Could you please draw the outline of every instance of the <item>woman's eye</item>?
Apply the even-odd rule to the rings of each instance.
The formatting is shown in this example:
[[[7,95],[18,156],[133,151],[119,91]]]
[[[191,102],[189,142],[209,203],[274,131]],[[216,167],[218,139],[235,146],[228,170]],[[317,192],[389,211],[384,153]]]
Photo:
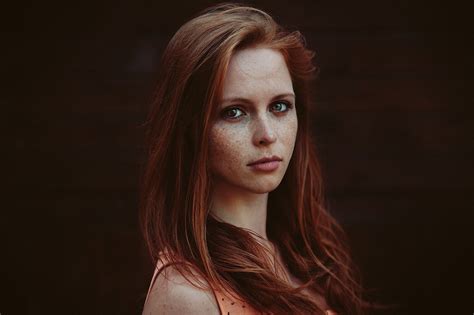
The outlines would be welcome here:
[[[223,116],[224,114],[224,118],[233,119],[234,119],[238,118],[244,114],[242,110],[238,108],[231,108],[229,109],[224,111]]]
[[[225,119],[235,120],[241,117],[241,116],[245,116],[246,114],[243,110],[237,107],[230,107],[232,108],[225,109],[222,113],[222,117]],[[291,104],[281,101],[279,102],[273,103],[271,106],[271,111],[273,112],[282,113],[286,112],[291,108]]]
[[[277,112],[286,112],[288,110],[290,106],[285,102],[277,102],[272,105],[272,109]]]

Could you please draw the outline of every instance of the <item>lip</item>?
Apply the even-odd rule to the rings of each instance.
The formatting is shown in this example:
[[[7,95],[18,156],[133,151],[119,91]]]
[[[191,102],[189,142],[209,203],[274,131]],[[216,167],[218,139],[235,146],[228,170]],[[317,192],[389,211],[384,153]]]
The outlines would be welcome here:
[[[265,157],[256,161],[252,162],[246,165],[251,166],[255,166],[255,165],[267,163],[272,162],[279,162],[283,160],[279,157],[274,155],[274,156],[269,157]]]
[[[272,161],[254,164],[250,166],[254,171],[271,172],[272,172],[278,169],[281,162],[278,160],[274,160]]]

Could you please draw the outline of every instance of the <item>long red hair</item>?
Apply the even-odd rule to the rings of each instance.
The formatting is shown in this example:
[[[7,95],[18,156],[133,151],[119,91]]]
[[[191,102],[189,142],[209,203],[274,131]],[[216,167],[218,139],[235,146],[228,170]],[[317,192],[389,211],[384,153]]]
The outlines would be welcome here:
[[[152,259],[155,264],[161,252],[186,277],[203,286],[203,282],[193,276],[193,272],[198,271],[212,288],[230,288],[257,310],[279,314],[297,313],[324,314],[317,304],[300,291],[308,286],[323,295],[331,309],[342,314],[362,314],[364,303],[361,297],[362,290],[350,257],[343,230],[324,207],[321,172],[314,146],[311,140],[308,117],[312,108],[310,84],[315,75],[316,69],[312,62],[314,53],[306,48],[301,33],[284,31],[267,13],[255,8],[234,4],[222,4],[207,9],[181,27],[170,41],[163,55],[156,89],[147,123],[148,158],[142,177],[140,212],[140,223]],[[294,152],[287,171],[279,187],[269,194],[267,225],[268,238],[277,246],[290,273],[305,284],[296,290],[276,275],[271,262],[262,252],[266,250],[250,231],[220,221],[209,212],[212,179],[208,167],[208,136],[222,88],[223,81],[231,56],[235,51],[253,45],[265,46],[279,51],[283,54],[292,78],[297,103],[298,130]]]

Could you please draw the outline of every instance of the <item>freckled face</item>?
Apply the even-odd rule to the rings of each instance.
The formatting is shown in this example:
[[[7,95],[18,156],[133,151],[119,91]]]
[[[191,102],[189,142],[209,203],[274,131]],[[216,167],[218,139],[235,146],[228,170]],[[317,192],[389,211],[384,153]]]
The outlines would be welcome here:
[[[235,52],[231,59],[224,81],[222,99],[218,106],[218,116],[212,126],[210,136],[210,166],[214,184],[232,189],[241,189],[256,193],[265,193],[274,190],[280,183],[286,171],[294,149],[297,131],[297,119],[294,94],[291,77],[282,54],[275,50],[262,47],[258,48],[248,48]],[[262,158],[276,156],[280,158],[281,162],[276,162],[277,168],[273,170],[255,168],[247,165]]]

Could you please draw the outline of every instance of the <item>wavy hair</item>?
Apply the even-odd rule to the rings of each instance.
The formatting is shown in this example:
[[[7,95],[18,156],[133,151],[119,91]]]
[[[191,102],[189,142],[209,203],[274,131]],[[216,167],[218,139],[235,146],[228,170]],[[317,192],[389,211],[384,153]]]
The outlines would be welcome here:
[[[270,15],[258,9],[242,5],[225,3],[207,9],[182,26],[171,39],[162,56],[157,85],[146,124],[148,156],[141,178],[140,213],[140,224],[152,260],[156,264],[161,253],[188,279],[203,284],[192,272],[197,270],[212,288],[229,288],[257,310],[277,314],[324,314],[315,302],[301,292],[305,288],[310,288],[321,294],[333,310],[342,314],[362,314],[364,309],[361,285],[350,256],[346,238],[342,229],[324,207],[322,176],[314,145],[311,141],[309,119],[312,108],[311,82],[317,72],[313,62],[314,52],[308,49],[300,32],[285,30],[274,21]],[[278,277],[265,253],[266,249],[250,231],[221,221],[212,215],[209,210],[212,182],[208,162],[209,134],[230,59],[235,51],[252,46],[262,46],[282,52],[289,70],[298,103],[298,130],[293,156],[283,180],[275,191],[269,193],[267,225],[268,239],[277,246],[290,273],[302,281],[303,285],[295,289]]]

